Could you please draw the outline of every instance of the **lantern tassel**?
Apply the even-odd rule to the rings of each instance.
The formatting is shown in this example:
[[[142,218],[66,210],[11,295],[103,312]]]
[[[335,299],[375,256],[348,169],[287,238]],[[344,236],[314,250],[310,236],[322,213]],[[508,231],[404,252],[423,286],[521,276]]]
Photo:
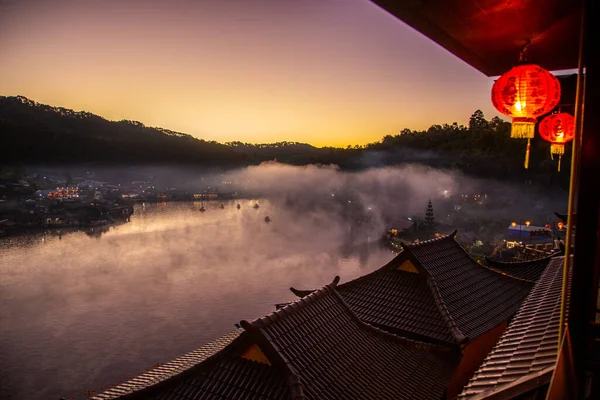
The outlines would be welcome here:
[[[550,151],[551,159],[553,162],[553,153],[551,148]]]
[[[558,162],[558,172],[560,172],[560,168],[561,164],[562,155],[559,155]]]
[[[528,138],[527,144],[525,157],[524,166],[525,169],[528,169],[530,152],[530,139]]]

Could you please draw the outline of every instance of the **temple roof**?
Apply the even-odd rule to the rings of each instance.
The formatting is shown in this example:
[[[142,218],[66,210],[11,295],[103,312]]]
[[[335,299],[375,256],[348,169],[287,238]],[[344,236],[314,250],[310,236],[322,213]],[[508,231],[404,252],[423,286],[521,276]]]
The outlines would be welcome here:
[[[562,252],[558,254],[534,260],[506,262],[498,261],[488,257],[485,258],[487,264],[490,268],[517,278],[523,279],[532,282],[537,282],[552,258],[562,254]]]
[[[535,286],[504,334],[464,389],[460,397],[462,399],[474,399],[485,398],[489,395],[498,393],[509,388],[518,391],[517,385],[521,383],[525,391],[533,389],[531,385],[525,385],[529,379],[534,381],[534,387],[539,387],[549,382],[556,362],[558,343],[558,335],[560,319],[561,297],[564,257],[556,257],[551,260]]]
[[[358,280],[352,281],[340,288],[339,292],[352,309],[366,322],[400,335],[425,340],[432,338],[442,342],[453,343],[459,341],[452,334],[445,319],[437,306],[426,279],[414,273],[398,270],[394,268],[386,268],[370,276],[367,280]]]
[[[176,376],[140,391],[138,398],[157,400],[185,400],[211,398],[317,399],[347,398],[441,399],[460,358],[459,353],[446,347],[419,342],[399,337],[361,322],[335,290],[339,277],[330,284],[268,315],[250,322],[241,320],[242,332],[217,353]],[[98,399],[115,398],[97,396]]]
[[[514,278],[490,269],[475,262],[455,240],[456,231],[449,235],[417,244],[403,245],[403,251],[387,265],[369,274],[339,286],[338,292],[363,321],[391,332],[405,336],[433,342],[460,343],[473,339],[496,326],[514,314],[533,286],[531,282]],[[416,269],[413,273],[402,269],[405,261],[410,261]],[[294,293],[301,296],[309,292],[292,289]]]
[[[400,262],[400,258],[396,257],[393,261],[376,271],[340,285],[336,289],[350,307],[358,316],[362,320],[372,325],[399,335],[427,341],[456,344],[458,339],[453,336],[432,295],[427,280],[417,274],[396,269]],[[301,297],[313,291],[304,291],[291,288],[292,292]]]

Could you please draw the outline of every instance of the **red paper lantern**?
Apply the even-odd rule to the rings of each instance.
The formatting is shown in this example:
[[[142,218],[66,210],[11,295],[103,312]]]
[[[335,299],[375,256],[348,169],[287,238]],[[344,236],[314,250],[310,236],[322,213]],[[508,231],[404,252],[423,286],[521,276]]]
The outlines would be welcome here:
[[[545,227],[547,229],[551,229],[551,228],[550,224],[546,224]]]
[[[511,138],[524,138],[528,139],[525,161],[525,168],[528,168],[530,141],[534,136],[537,117],[548,113],[558,105],[561,94],[560,82],[553,74],[536,64],[522,64],[512,68],[497,79],[492,88],[492,102],[495,108],[502,113],[512,118]]]
[[[555,154],[559,155],[558,170],[560,172],[560,164],[564,149],[565,143],[573,140],[575,131],[575,120],[570,114],[559,112],[545,117],[540,123],[539,128],[540,136],[545,140],[551,143],[550,151],[551,155]]]

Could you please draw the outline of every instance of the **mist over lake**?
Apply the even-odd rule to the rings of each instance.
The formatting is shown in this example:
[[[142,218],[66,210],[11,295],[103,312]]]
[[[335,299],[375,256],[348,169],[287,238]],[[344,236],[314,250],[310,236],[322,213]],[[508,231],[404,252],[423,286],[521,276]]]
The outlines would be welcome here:
[[[468,192],[490,187],[516,198],[520,190],[492,182],[475,181],[462,175],[414,165],[397,168],[381,168],[348,173],[331,166],[294,167],[270,162],[259,166],[202,176],[185,169],[152,170],[157,182],[177,181],[177,185],[193,187],[208,179],[238,182],[247,192],[260,193],[259,197],[220,201],[136,203],[130,222],[109,227],[105,232],[37,232],[0,239],[0,355],[5,363],[0,376],[0,399],[36,399],[81,398],[86,390],[104,388],[190,351],[231,330],[242,319],[252,320],[274,310],[274,304],[295,299],[288,287],[319,288],[340,274],[342,283],[365,274],[387,263],[395,255],[381,243],[382,234],[401,219],[423,215],[428,199],[433,199],[439,223],[443,223],[455,200],[443,197],[458,189]],[[477,216],[486,227],[494,219],[504,229],[520,205],[492,208],[475,204],[467,211],[460,211],[462,218]],[[554,211],[553,199],[537,197],[546,201],[545,214]],[[442,233],[449,233],[455,225],[442,225]]]
[[[389,261],[393,254],[376,243],[367,243],[367,237],[349,237],[348,226],[308,214],[299,215],[260,199],[260,209],[252,208],[254,202],[240,200],[241,210],[231,201],[221,210],[215,202],[206,204],[207,211],[201,214],[194,203],[172,203],[137,205],[131,223],[113,228],[98,239],[79,232],[49,237],[41,235],[14,239],[1,245],[2,270],[0,276],[1,315],[0,337],[2,358],[5,362],[1,384],[2,398],[29,399],[46,399],[78,394],[89,389],[104,387],[138,373],[158,362],[166,362],[232,329],[240,319],[252,319],[272,311],[275,303],[293,299],[289,286],[321,287],[339,274],[347,281]],[[273,221],[265,223],[264,218],[267,213]]]

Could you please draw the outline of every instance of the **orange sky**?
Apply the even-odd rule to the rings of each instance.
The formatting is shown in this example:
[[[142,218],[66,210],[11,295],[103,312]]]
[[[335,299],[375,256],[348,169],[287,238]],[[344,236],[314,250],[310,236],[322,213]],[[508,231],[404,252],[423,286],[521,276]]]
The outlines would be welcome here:
[[[467,123],[472,112],[479,108],[490,118],[497,114],[490,103],[492,81],[367,0],[200,0],[196,1],[138,0],[3,0],[0,4],[0,95],[22,95],[41,103],[88,111],[113,120],[130,119],[187,133],[207,140],[256,142],[299,141],[321,146],[359,144],[380,140],[384,135],[397,133],[404,128],[424,129],[435,123]]]

